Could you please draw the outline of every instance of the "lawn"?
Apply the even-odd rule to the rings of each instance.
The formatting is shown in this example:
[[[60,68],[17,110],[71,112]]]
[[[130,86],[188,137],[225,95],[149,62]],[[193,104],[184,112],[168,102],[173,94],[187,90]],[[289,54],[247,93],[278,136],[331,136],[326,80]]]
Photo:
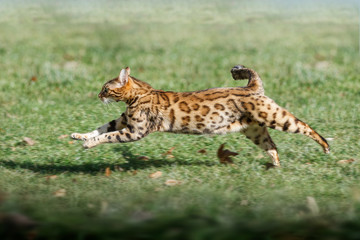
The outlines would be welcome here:
[[[281,239],[360,239],[360,233],[360,116],[359,112],[360,88],[359,12],[355,1],[319,1],[315,6],[309,1],[193,1],[81,1],[77,2],[15,1],[0,1],[0,233],[7,239]],[[278,148],[282,167],[266,170],[267,156],[240,133],[221,136],[198,136],[155,133],[133,143],[101,145],[85,151],[79,142],[71,140],[68,135],[74,132],[87,132],[119,116],[126,107],[124,103],[102,104],[97,97],[103,83],[117,76],[122,67],[130,66],[132,75],[161,90],[188,91],[219,87],[245,85],[245,82],[231,80],[230,69],[238,63],[256,70],[262,77],[267,95],[311,126],[324,137],[330,139],[331,154],[325,155],[319,145],[304,136],[269,130]],[[224,143],[226,149],[239,153],[233,159],[234,165],[221,165],[216,155],[218,147]],[[157,178],[150,177],[158,171],[162,174]]]

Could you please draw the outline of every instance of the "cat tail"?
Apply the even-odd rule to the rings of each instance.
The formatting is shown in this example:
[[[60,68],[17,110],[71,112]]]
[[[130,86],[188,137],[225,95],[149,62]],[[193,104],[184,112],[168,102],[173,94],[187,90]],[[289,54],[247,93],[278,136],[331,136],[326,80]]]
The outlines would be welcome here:
[[[264,90],[263,86],[262,81],[258,73],[253,70],[242,65],[236,65],[231,69],[231,73],[234,80],[237,80],[248,79],[248,83],[246,87],[245,87],[254,92],[261,93],[259,94],[264,94]]]

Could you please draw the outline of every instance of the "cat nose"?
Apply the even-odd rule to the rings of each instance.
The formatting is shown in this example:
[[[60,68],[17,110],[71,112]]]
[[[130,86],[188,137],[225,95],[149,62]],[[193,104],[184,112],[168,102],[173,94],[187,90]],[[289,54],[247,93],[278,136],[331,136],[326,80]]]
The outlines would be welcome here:
[[[98,98],[101,98],[101,93],[99,93],[98,96]]]

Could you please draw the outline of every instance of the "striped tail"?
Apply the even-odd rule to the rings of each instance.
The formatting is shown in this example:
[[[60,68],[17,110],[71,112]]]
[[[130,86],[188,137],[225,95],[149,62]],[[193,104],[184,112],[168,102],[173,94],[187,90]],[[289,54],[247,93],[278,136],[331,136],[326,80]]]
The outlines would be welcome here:
[[[262,94],[264,94],[264,89],[262,83],[262,81],[258,73],[253,70],[242,65],[236,65],[231,69],[231,73],[234,80],[237,80],[248,79],[248,83],[246,87],[252,91]]]

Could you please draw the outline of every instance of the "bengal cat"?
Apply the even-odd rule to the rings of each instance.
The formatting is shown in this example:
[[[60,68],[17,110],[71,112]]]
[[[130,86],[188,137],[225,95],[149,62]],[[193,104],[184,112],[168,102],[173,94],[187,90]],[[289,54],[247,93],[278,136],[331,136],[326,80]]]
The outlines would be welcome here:
[[[215,88],[191,92],[176,92],[157,90],[146,83],[130,76],[130,68],[122,69],[119,76],[105,83],[98,97],[105,103],[112,101],[124,101],[127,105],[127,109],[119,118],[108,123],[91,132],[83,134],[75,133],[71,134],[72,139],[85,140],[83,148],[91,148],[103,143],[129,142],[138,140],[155,131],[192,134],[224,134],[234,132],[240,132],[262,149],[266,151],[275,166],[280,166],[277,149],[268,132],[267,127],[282,131],[302,134],[311,138],[321,145],[325,153],[330,153],[328,142],[308,125],[297,118],[285,109],[279,106],[271,99],[265,95],[261,79],[255,71],[239,64],[231,69],[233,80],[248,79],[248,84],[244,87]]]

